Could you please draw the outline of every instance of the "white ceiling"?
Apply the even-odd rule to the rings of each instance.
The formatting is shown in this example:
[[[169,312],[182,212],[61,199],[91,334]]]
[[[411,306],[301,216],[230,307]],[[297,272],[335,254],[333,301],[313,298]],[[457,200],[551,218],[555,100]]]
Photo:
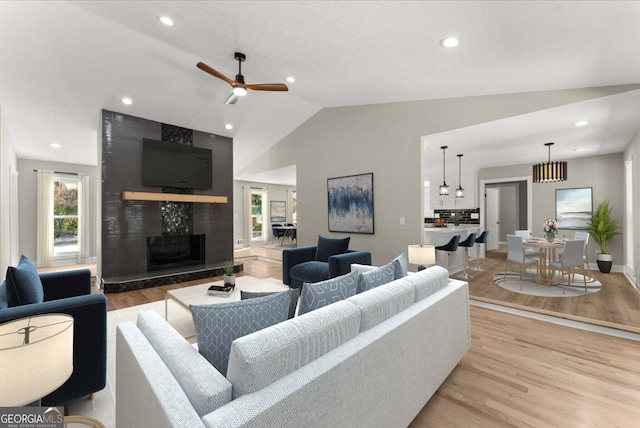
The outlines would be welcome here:
[[[18,157],[93,165],[97,164],[97,131],[102,108],[234,138],[234,168],[237,172],[323,107],[640,83],[640,1],[553,1],[537,2],[475,1],[93,1],[1,1],[0,6],[0,106]],[[424,138],[428,144],[456,146],[468,166],[482,167],[547,160],[544,142],[555,141],[552,159],[621,151],[640,128],[640,90]],[[242,70],[247,83],[283,82],[289,74],[297,78],[286,93],[252,92],[235,105],[223,104],[231,90],[227,84],[194,67],[201,60],[232,78],[238,71],[233,52],[241,51],[248,56]],[[456,49],[441,48],[439,40],[453,34],[462,40]],[[167,28],[157,20],[159,15],[170,15],[176,25]],[[295,166],[279,171],[282,183],[291,179]],[[591,123],[578,131],[569,125],[581,118]],[[124,95],[133,98],[133,106],[124,106],[120,100]],[[50,148],[52,141],[63,145],[59,150]],[[577,146],[588,148],[585,152],[572,152]],[[228,122],[235,126],[230,132],[223,127]],[[276,182],[267,176],[253,178]],[[534,150],[522,150],[525,143]]]

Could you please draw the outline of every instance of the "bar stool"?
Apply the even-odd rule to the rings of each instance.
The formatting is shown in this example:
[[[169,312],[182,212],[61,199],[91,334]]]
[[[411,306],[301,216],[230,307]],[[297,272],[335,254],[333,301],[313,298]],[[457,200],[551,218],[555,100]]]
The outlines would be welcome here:
[[[479,258],[480,250],[479,245],[481,244],[485,244],[485,247],[487,242],[489,231],[490,230],[484,230],[481,235],[476,238],[475,243],[477,244],[476,251],[476,267],[473,268],[473,270],[480,271],[484,271],[484,270],[479,264]]]
[[[459,275],[459,277],[468,279],[472,279],[473,277],[466,273],[468,257],[468,252],[469,248],[475,245],[476,234],[477,233],[473,232],[468,235],[466,239],[457,245],[464,248],[464,266],[462,274]]]
[[[457,249],[461,236],[462,235],[454,235],[448,243],[444,245],[434,247],[436,248],[434,249],[441,251],[445,251],[446,257],[446,269],[449,270],[448,266],[449,254],[451,252],[457,251]]]

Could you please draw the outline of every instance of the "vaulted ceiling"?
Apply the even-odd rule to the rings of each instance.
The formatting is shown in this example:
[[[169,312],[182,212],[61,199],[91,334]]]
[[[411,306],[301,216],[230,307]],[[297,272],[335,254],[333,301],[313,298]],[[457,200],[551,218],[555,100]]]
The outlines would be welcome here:
[[[238,171],[322,108],[329,107],[640,83],[640,2],[634,1],[406,1],[1,1],[0,6],[0,108],[19,157],[93,165],[97,163],[97,131],[102,108],[234,138],[234,171]],[[490,144],[501,138],[507,126],[541,149],[531,154],[533,161],[544,160],[545,130],[557,140],[576,120],[589,120],[574,145],[590,146],[586,154],[573,154],[574,143],[567,144],[567,153],[555,153],[562,158],[623,150],[640,126],[640,90],[482,126],[481,142],[473,130],[460,130],[447,136],[432,136],[433,144],[455,137],[460,144]],[[234,105],[224,105],[231,87],[196,68],[196,62],[203,61],[231,78],[237,73],[236,50],[248,55],[242,69],[247,83],[284,82],[286,77],[294,76],[288,93],[251,92]],[[449,35],[460,39],[459,47],[443,48],[438,42]],[[486,166],[502,164],[509,158],[498,153],[484,160]],[[158,17],[169,16],[175,25],[165,27]],[[130,97],[134,104],[123,105],[121,98]],[[56,150],[49,145],[55,142],[63,146]]]

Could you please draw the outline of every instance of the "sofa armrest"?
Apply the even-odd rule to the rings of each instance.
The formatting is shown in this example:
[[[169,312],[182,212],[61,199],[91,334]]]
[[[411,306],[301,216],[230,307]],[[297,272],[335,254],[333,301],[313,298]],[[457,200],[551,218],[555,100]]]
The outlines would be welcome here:
[[[90,269],[81,269],[77,270],[47,273],[39,275],[41,280],[44,292],[44,301],[50,301],[65,298],[91,294],[91,285],[92,277]]]
[[[346,253],[336,255],[329,257],[329,277],[332,278],[343,275],[351,271],[351,264],[371,265],[371,253],[367,251],[351,250]]]
[[[79,398],[87,396],[104,388],[106,380],[106,300],[104,294],[91,294],[87,295],[13,307],[0,310],[0,324],[17,319],[36,315],[54,313],[62,313],[74,317],[73,358],[74,369],[71,377],[59,388],[50,394],[42,398],[42,405],[53,405],[57,406]]]
[[[283,283],[287,285],[291,285],[291,278],[289,272],[292,267],[298,264],[315,260],[316,246],[309,246],[307,247],[302,247],[282,250],[282,271]]]

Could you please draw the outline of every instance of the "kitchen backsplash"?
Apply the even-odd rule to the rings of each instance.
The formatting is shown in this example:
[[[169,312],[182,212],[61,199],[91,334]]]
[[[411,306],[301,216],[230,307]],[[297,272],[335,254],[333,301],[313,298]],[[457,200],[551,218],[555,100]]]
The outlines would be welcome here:
[[[435,218],[439,218],[443,219],[447,223],[453,223],[452,217],[453,213],[457,212],[461,215],[460,224],[480,224],[479,216],[480,210],[478,207],[473,209],[441,209],[443,210],[435,209],[434,214]],[[429,217],[425,217],[424,221],[426,225],[434,222],[434,218]]]

